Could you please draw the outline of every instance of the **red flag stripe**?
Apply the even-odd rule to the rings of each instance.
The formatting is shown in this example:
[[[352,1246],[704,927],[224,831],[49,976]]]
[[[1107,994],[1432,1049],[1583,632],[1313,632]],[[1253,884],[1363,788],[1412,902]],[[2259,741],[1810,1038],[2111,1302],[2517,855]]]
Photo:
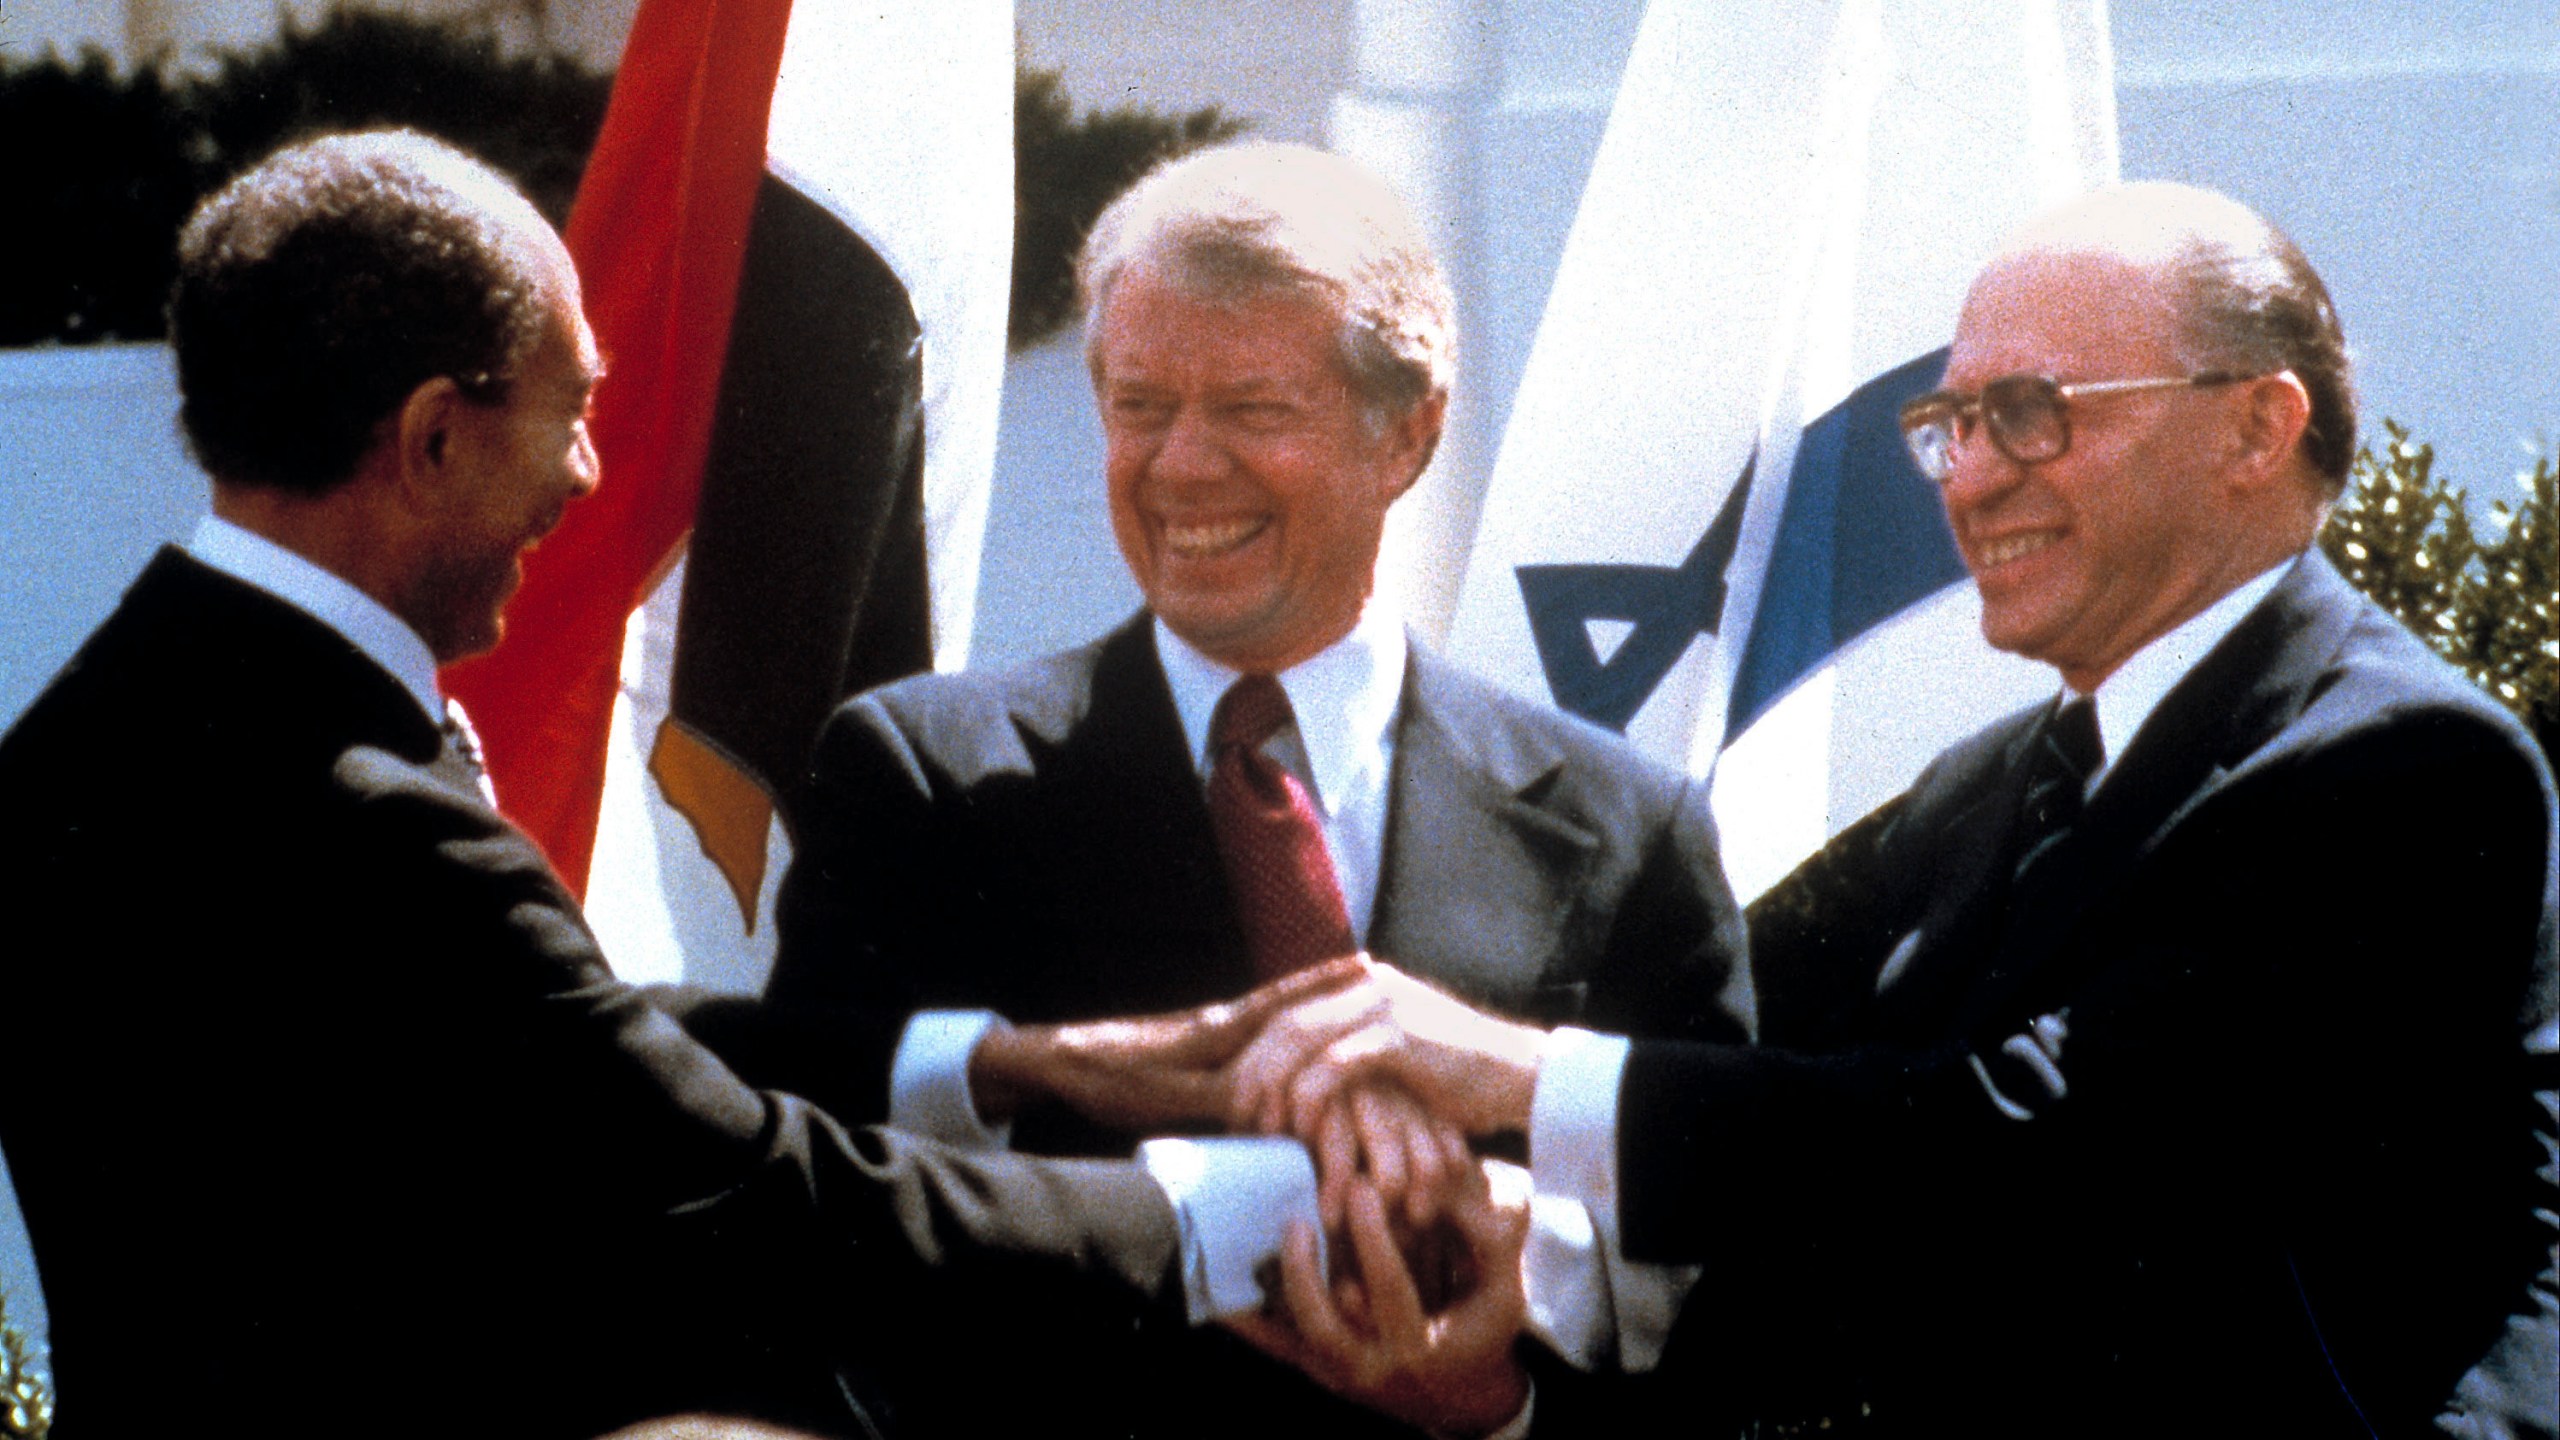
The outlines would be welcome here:
[[[764,166],[769,109],[789,21],[790,0],[649,0],[639,12],[566,234],[608,369],[592,425],[604,482],[527,561],[524,585],[508,609],[507,639],[491,654],[453,668],[446,682],[471,711],[506,812],[534,836],[571,887],[583,893],[592,856],[624,625],[692,526],[753,207]]]

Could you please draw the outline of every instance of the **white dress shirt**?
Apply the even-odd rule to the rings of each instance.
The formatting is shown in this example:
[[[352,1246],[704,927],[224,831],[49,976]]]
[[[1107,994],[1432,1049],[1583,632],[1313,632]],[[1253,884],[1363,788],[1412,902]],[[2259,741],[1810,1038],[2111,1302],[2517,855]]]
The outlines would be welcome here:
[[[1409,650],[1399,618],[1374,603],[1341,641],[1277,676],[1295,719],[1266,742],[1262,752],[1296,776],[1315,807],[1354,932],[1365,941],[1379,883],[1394,743]],[[1173,1201],[1181,1233],[1186,1296],[1194,1322],[1260,1307],[1256,1270],[1276,1253],[1287,1217],[1315,1221],[1315,1174],[1303,1146],[1284,1138],[1149,1141],[1137,1157]],[[889,1119],[898,1127],[968,1148],[999,1148],[1008,1143],[1010,1125],[987,1125],[968,1090],[968,1061],[981,1037],[1004,1020],[992,1011],[925,1011],[910,1018],[893,1055]],[[1212,762],[1208,735],[1217,704],[1240,673],[1200,653],[1157,620],[1156,651],[1204,792]]]
[[[1531,1317],[1542,1335],[1568,1360],[1588,1368],[1615,1352],[1620,1368],[1640,1371],[1657,1361],[1680,1298],[1641,1278],[1661,1268],[1629,1265],[1620,1248],[1617,1196],[1618,1097],[1629,1041],[1563,1026],[1551,1034],[1542,1052],[1531,1117],[1531,1169],[1541,1204],[1556,1206],[1578,1201],[1588,1217],[1587,1250],[1535,1230],[1523,1260]],[[2093,697],[2105,758],[2088,783],[2092,796],[2162,701],[2272,591],[2293,561],[2249,579],[2195,616],[2144,646],[2101,682]]]
[[[1401,623],[1384,605],[1372,604],[1349,634],[1317,655],[1277,675],[1296,719],[1274,735],[1262,750],[1304,784],[1316,809],[1355,935],[1365,941],[1379,882],[1397,720],[1409,650]],[[980,1038],[1001,1019],[990,1011],[920,1011],[904,1027],[893,1059],[889,1120],[895,1126],[956,1144],[987,1148],[1005,1145],[1009,1127],[985,1124],[967,1087],[968,1060]],[[1156,620],[1155,647],[1204,791],[1212,762],[1208,736],[1216,705],[1240,673],[1202,654]]]
[[[447,712],[432,654],[424,639],[390,611],[339,576],[277,543],[215,515],[203,517],[183,547],[195,560],[287,602],[326,625],[404,686],[431,722],[441,725]]]

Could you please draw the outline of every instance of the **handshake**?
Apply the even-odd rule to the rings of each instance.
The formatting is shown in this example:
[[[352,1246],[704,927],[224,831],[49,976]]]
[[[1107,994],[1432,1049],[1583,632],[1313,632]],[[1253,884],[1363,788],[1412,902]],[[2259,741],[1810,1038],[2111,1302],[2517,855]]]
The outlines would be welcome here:
[[[1527,1379],[1511,1344],[1526,1316],[1519,1261],[1528,1228],[1528,1183],[1518,1169],[1475,1159],[1469,1137],[1527,1129],[1544,1030],[1485,1014],[1424,982],[1363,956],[1349,956],[1282,978],[1236,1000],[1163,1016],[994,1029],[980,1041],[969,1062],[970,1089],[985,1119],[1001,1122],[1033,1103],[1062,1103],[1099,1122],[1139,1132],[1210,1129],[1298,1137],[1315,1159],[1321,1220],[1335,1238],[1329,1275],[1312,1231],[1294,1224],[1282,1250],[1277,1304],[1227,1323],[1250,1341],[1347,1397],[1442,1434],[1485,1433],[1510,1421],[1525,1404]]]

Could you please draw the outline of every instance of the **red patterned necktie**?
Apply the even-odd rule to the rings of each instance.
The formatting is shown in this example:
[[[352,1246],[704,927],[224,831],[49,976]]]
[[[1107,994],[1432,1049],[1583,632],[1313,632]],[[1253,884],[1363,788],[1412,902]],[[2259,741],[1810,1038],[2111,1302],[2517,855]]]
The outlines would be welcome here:
[[[1272,675],[1251,674],[1240,677],[1220,700],[1211,724],[1212,766],[1206,794],[1212,823],[1257,976],[1268,980],[1351,951],[1357,946],[1312,799],[1294,775],[1261,752],[1261,747],[1294,717],[1287,695]]]

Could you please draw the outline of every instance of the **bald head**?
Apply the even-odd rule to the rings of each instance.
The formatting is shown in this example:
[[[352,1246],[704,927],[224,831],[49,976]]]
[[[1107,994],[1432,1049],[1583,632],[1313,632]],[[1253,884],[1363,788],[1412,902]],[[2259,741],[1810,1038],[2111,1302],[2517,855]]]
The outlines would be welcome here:
[[[2304,458],[2331,496],[2343,486],[2355,450],[2356,410],[2351,367],[2336,310],[2322,280],[2290,236],[2249,208],[2216,192],[2163,181],[2114,186],[2069,202],[2024,227],[2006,247],[2003,259],[2036,252],[2113,258],[2147,282],[2144,288],[2172,319],[2179,358],[2188,370],[2252,375],[2291,372],[2303,386],[2312,407],[2301,441]]]
[[[2086,196],[2026,227],[1977,279],[1966,299],[1940,397],[1915,403],[1914,412],[1958,417],[1943,452],[1942,492],[1951,526],[1982,598],[1984,635],[1997,647],[2055,665],[2075,688],[2093,690],[2141,648],[2309,545],[2343,473],[2353,424],[2342,346],[2325,292],[2289,240],[2235,202],[2184,187],[2143,184]]]

